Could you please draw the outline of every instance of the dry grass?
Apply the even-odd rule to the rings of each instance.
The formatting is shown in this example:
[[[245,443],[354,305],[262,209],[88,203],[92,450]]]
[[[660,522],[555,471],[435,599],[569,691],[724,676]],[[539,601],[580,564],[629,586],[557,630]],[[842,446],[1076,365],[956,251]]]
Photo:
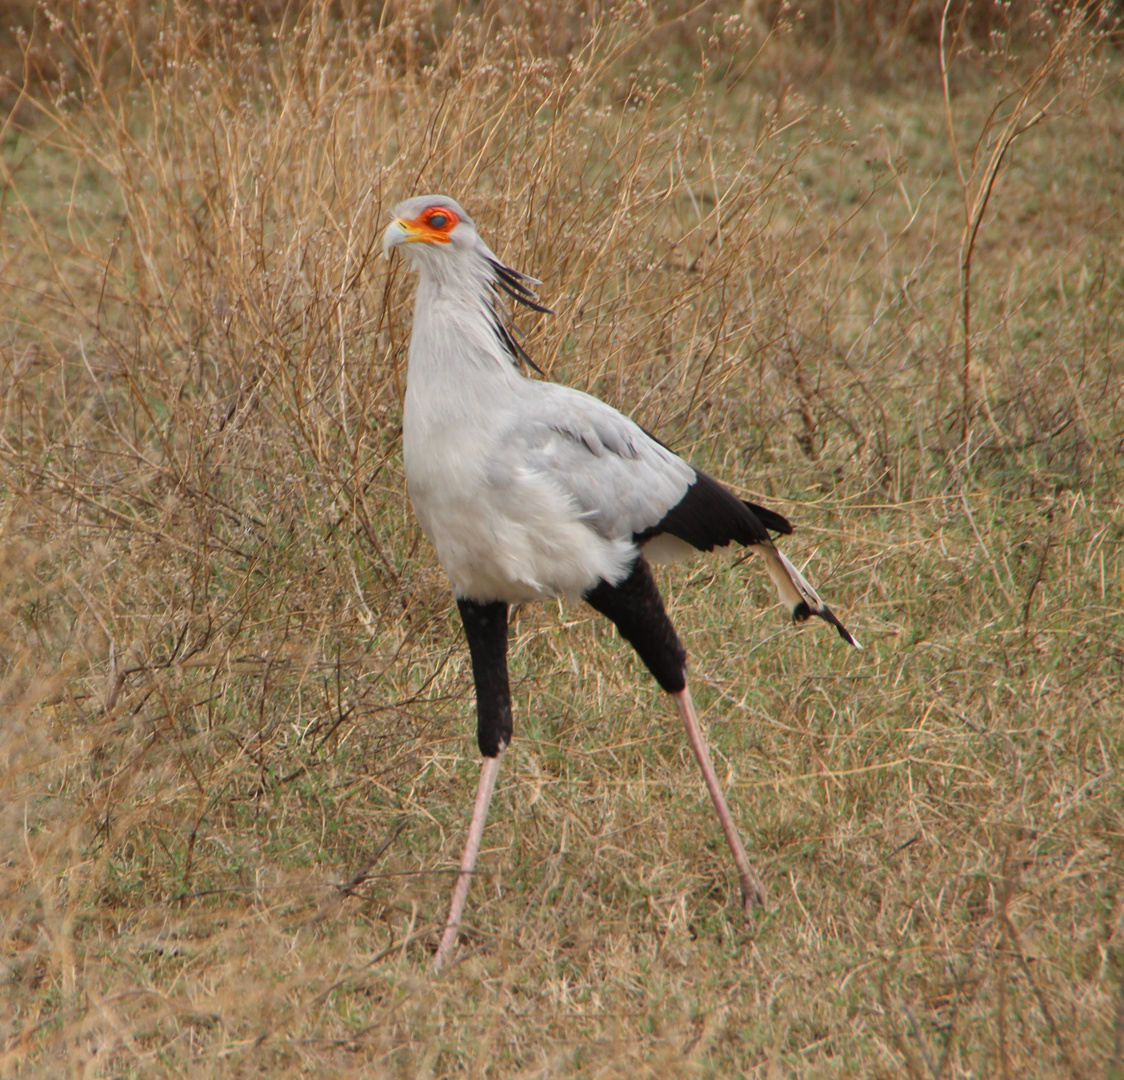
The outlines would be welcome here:
[[[839,82],[801,95],[789,46],[708,8],[665,26],[640,6],[558,23],[543,9],[461,19],[422,5],[392,4],[376,26],[310,6],[277,35],[219,5],[167,5],[162,24],[109,3],[62,10],[51,45],[67,85],[19,99],[2,135],[0,482],[0,1074],[7,1076],[731,1076],[1086,1077],[1121,1071],[1124,587],[1122,146],[1117,58],[1078,34],[1036,93],[1057,115],[1021,135],[1004,162],[973,247],[970,394],[962,392],[961,294],[964,211],[935,55],[906,98]],[[544,605],[519,612],[511,643],[518,733],[501,778],[460,962],[435,981],[428,974],[477,771],[468,662],[444,580],[408,511],[398,450],[410,283],[375,256],[390,203],[434,188],[462,197],[496,251],[544,281],[555,318],[525,321],[528,348],[551,377],[599,392],[745,492],[769,499],[799,524],[795,548],[868,649],[851,656],[828,631],[787,629],[756,566],[708,558],[663,577],[730,799],[774,902],[755,927],[743,927],[725,848],[673,713],[610,628],[579,607]],[[972,57],[950,49],[952,127],[968,188],[1040,55]]]

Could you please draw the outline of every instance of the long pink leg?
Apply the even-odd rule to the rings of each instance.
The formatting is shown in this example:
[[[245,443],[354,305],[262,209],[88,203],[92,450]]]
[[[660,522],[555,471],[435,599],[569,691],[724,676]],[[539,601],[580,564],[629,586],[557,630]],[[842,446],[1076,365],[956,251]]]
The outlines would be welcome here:
[[[489,807],[503,751],[496,756],[484,758],[465,848],[457,881],[454,890],[447,921],[439,946],[432,963],[432,970],[435,975],[439,972],[454,949],[475,863],[481,844]]]
[[[744,909],[747,919],[751,917],[753,906],[766,907],[767,897],[763,883],[749,862],[718,781],[688,689],[684,687],[682,691],[672,694],[676,701],[680,715],[686,728],[689,742],[703,773],[704,779],[738,869]]]

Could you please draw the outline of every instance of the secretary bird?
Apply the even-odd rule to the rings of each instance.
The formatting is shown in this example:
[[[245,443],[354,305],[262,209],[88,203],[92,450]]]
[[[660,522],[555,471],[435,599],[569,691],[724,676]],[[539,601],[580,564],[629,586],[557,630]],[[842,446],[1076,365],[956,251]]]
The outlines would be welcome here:
[[[693,467],[614,408],[583,392],[524,376],[521,365],[534,366],[514,335],[499,294],[541,313],[534,279],[505,265],[481,239],[470,216],[452,198],[429,194],[400,202],[384,235],[384,254],[400,247],[418,276],[403,420],[404,463],[413,508],[451,582],[468,641],[475,685],[482,769],[463,856],[445,928],[433,964],[438,972],[454,949],[502,755],[512,739],[513,725],[506,655],[509,605],[558,596],[581,598],[612,621],[667,693],[674,699],[737,867],[745,914],[766,901],[764,886],[747,858],[717,778],[686,683],[686,654],[668,617],[648,563],[737,543],[758,554],[795,623],[817,614],[854,647],[857,642],[769,536],[793,532],[783,515],[740,499],[704,472]]]

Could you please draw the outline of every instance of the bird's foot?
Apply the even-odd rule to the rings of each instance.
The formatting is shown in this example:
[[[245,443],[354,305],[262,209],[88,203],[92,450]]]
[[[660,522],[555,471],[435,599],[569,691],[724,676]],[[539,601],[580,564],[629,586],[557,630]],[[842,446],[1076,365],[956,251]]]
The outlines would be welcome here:
[[[740,884],[743,900],[743,908],[747,922],[752,922],[757,911],[766,911],[768,907],[768,898],[763,884],[754,870],[747,874],[741,874],[740,879]]]

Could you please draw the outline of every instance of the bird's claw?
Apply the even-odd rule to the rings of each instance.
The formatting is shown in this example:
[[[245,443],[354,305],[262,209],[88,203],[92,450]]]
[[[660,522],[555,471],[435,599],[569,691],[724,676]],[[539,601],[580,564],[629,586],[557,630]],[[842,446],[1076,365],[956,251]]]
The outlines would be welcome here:
[[[759,911],[768,911],[768,898],[764,886],[760,880],[754,876],[743,876],[740,882],[743,901],[743,908],[745,916],[747,922],[753,922],[755,914]]]

